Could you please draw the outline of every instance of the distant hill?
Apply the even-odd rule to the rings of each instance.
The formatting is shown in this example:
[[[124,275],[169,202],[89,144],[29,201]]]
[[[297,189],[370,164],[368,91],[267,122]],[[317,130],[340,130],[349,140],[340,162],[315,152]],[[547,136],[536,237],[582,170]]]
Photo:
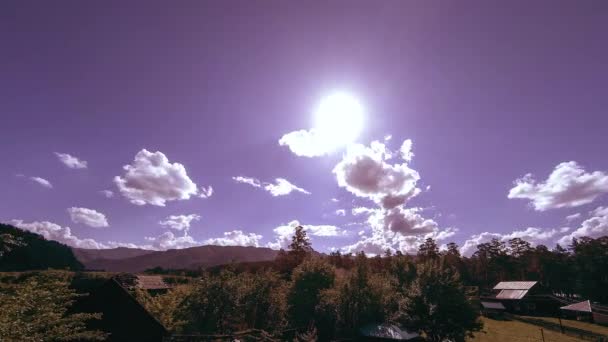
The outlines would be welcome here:
[[[55,241],[47,240],[42,236],[31,232],[25,231],[10,225],[0,223],[0,271],[13,271],[36,270],[46,269],[50,268],[59,269],[81,270],[84,268],[82,263],[78,261],[70,247]]]
[[[111,272],[141,272],[147,269],[158,267],[165,269],[194,269],[205,268],[235,262],[253,262],[274,260],[277,255],[278,251],[267,248],[232,246],[217,246],[210,245],[181,249],[176,249],[164,251],[153,251],[138,249],[120,248],[104,250],[73,249],[79,261],[85,265],[86,269],[93,270],[103,270]]]

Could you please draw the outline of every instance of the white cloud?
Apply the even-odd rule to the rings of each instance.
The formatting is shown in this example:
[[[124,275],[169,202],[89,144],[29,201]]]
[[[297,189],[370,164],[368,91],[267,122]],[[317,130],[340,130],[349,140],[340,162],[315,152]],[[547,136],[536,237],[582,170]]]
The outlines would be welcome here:
[[[248,246],[259,247],[259,240],[262,239],[262,235],[259,235],[252,233],[247,234],[242,232],[241,230],[234,230],[229,232],[224,232],[223,237],[217,238],[211,238],[204,241],[203,243],[207,245],[232,246]]]
[[[469,256],[473,254],[476,251],[477,245],[488,242],[495,238],[506,243],[511,239],[518,238],[522,239],[528,242],[533,246],[543,243],[549,242],[559,234],[567,232],[570,228],[566,227],[555,229],[548,230],[535,227],[529,227],[523,230],[518,230],[505,234],[485,232],[471,236],[463,245],[460,250],[462,255]]]
[[[403,163],[392,164],[387,162],[394,156],[383,143],[375,141],[368,147],[358,144],[349,146],[342,160],[337,164],[333,170],[339,186],[343,187],[356,196],[371,199],[381,204],[385,202],[392,207],[403,204],[409,199],[417,195],[420,191],[415,185],[420,178],[419,174],[408,166],[406,158]],[[402,153],[402,157],[411,157],[410,152]],[[411,141],[407,140],[403,144],[411,146]]]
[[[335,203],[339,202],[340,201],[336,198],[331,198],[331,201]]]
[[[212,186],[207,186],[209,187],[201,187],[198,196],[201,198],[208,198],[212,196],[214,192],[214,190]]]
[[[114,196],[114,192],[110,190],[101,190],[100,193],[107,198],[112,198]]]
[[[53,188],[52,184],[47,180],[43,178],[39,177],[30,177],[31,180],[47,188]]]
[[[190,227],[191,223],[196,220],[200,220],[200,216],[196,214],[191,214],[187,215],[172,215],[167,217],[164,221],[160,221],[159,224],[168,228],[181,231],[186,230],[187,231]]]
[[[300,225],[300,221],[293,220],[285,225],[281,225],[273,229],[276,239],[274,242],[268,242],[267,247],[275,249],[279,249],[281,248],[286,249],[290,243],[296,227]],[[311,237],[317,236],[318,237],[332,237],[344,235],[346,231],[341,231],[338,227],[331,225],[302,225],[307,234]]]
[[[231,178],[238,183],[247,184],[256,188],[261,188],[268,192],[273,196],[282,196],[287,195],[294,191],[299,192],[306,194],[310,194],[310,192],[291,183],[283,178],[276,178],[274,184],[272,183],[262,182],[256,178],[240,176],[236,176]]]
[[[198,246],[202,244],[194,240],[192,236],[189,235],[187,231],[185,231],[183,236],[176,236],[172,231],[168,231],[156,237],[145,237],[145,240],[150,242],[153,249],[161,250],[174,249],[180,249]]]
[[[98,242],[93,239],[81,239],[73,235],[72,235],[70,227],[62,227],[59,225],[46,221],[36,221],[28,223],[23,222],[23,220],[14,219],[10,221],[10,224],[22,229],[42,235],[45,239],[57,241],[72,247],[81,248],[96,249],[109,248],[108,246]]]
[[[69,154],[65,153],[61,153],[55,152],[55,154],[61,162],[69,168],[76,169],[82,169],[87,168],[87,162]]]
[[[136,155],[132,164],[124,165],[125,174],[122,176],[115,176],[114,181],[122,195],[131,201],[131,203],[138,205],[143,205],[147,204],[159,206],[165,206],[166,201],[182,200],[186,200],[199,194],[197,186],[189,177],[184,166],[179,163],[170,163],[166,156],[161,152],[150,152],[145,149],[141,149]]]
[[[589,214],[592,216],[608,216],[608,207],[600,206],[590,212]]]
[[[596,216],[589,218],[581,223],[581,226],[568,235],[563,236],[558,242],[561,246],[567,246],[571,244],[574,238],[580,238],[585,236],[592,238],[597,238],[603,236],[608,235],[608,215],[603,215],[601,216]],[[601,214],[603,213],[601,210],[597,213]]]
[[[346,210],[344,209],[339,209],[335,211],[335,214],[338,216],[345,216],[346,214]]]
[[[334,139],[315,129],[309,130],[300,130],[288,133],[282,136],[279,141],[279,146],[288,146],[291,151],[298,156],[309,157],[316,157],[325,155],[331,153],[335,148]]]
[[[370,208],[362,207],[356,207],[351,210],[351,214],[354,216],[364,215],[368,215],[374,212],[374,209]]]
[[[559,163],[544,182],[537,182],[530,173],[515,181],[515,186],[509,191],[508,198],[513,199],[529,199],[535,210],[540,211],[551,209],[579,206],[593,202],[596,198],[603,194],[608,192],[608,174],[598,171],[588,173],[579,165],[574,161]]]
[[[571,215],[566,216],[566,220],[570,222],[571,221],[575,220],[581,217],[581,214],[580,213],[576,213]]]
[[[104,214],[92,209],[77,207],[72,207],[67,209],[68,212],[72,221],[72,222],[84,224],[88,226],[98,228],[105,227],[109,226],[108,222]]]

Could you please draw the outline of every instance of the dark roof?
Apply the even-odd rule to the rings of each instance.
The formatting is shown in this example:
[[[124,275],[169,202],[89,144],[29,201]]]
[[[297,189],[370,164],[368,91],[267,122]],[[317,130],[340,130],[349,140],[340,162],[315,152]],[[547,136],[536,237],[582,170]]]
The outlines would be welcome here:
[[[572,304],[560,308],[560,309],[565,310],[583,312],[592,312],[591,305],[589,300],[581,302]]]
[[[529,290],[537,284],[537,282],[535,281],[503,281],[505,282],[500,282],[492,289],[497,290]]]
[[[498,302],[486,302],[482,301],[481,304],[485,309],[490,309],[505,310],[505,308],[502,303]]]

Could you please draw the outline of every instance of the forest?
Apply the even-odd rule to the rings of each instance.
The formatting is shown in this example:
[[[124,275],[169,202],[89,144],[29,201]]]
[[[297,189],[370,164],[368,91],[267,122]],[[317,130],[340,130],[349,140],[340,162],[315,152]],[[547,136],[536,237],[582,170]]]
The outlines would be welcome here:
[[[494,240],[479,245],[472,257],[461,257],[457,244],[451,243],[442,251],[431,238],[421,245],[416,255],[386,252],[383,256],[368,257],[364,253],[343,255],[337,252],[326,255],[314,252],[304,229],[298,226],[287,250],[280,252],[275,262],[234,264],[199,271],[149,270],[156,273],[164,273],[173,286],[165,293],[154,295],[140,289],[131,289],[133,296],[173,334],[188,335],[222,334],[249,329],[258,329],[280,340],[288,336],[290,340],[303,341],[346,339],[356,336],[358,329],[367,324],[391,323],[419,333],[430,341],[462,341],[482,327],[477,304],[471,301],[465,287],[477,286],[482,296],[501,280],[537,280],[558,295],[584,297],[604,304],[607,300],[605,289],[608,283],[608,237],[578,239],[566,248],[560,246],[550,249],[541,245],[535,247],[520,238],[507,241]],[[0,280],[0,340],[17,341],[26,336],[33,340],[103,340],[107,333],[87,329],[88,322],[99,319],[99,315],[73,312],[71,305],[85,294],[79,292],[75,280],[90,277],[86,272],[46,271],[4,275]],[[115,277],[129,277],[118,273]]]

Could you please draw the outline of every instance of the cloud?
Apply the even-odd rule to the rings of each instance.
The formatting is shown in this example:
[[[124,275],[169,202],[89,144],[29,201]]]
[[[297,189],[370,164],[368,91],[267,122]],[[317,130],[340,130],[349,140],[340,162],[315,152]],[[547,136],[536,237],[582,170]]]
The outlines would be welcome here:
[[[200,216],[196,214],[190,214],[188,215],[172,215],[167,217],[164,221],[160,221],[159,224],[165,227],[176,230],[181,231],[185,230],[186,232],[190,227],[190,226],[193,221],[200,220]]]
[[[207,186],[209,187],[201,187],[198,196],[201,198],[208,198],[212,196],[214,192],[214,190],[212,186]]]
[[[30,181],[31,180],[47,188],[53,188],[53,185],[47,180],[43,178],[39,177],[30,177]]]
[[[9,223],[21,229],[42,235],[45,239],[57,241],[72,247],[79,248],[97,249],[110,248],[106,245],[98,242],[93,239],[81,239],[73,235],[72,235],[70,227],[62,227],[59,225],[46,221],[35,221],[28,223],[23,222],[23,220],[13,219]]]
[[[556,229],[552,229],[548,230],[535,227],[529,227],[523,230],[518,230],[505,234],[485,232],[471,236],[468,240],[466,240],[460,250],[462,255],[469,256],[473,254],[477,249],[477,245],[488,242],[495,238],[501,241],[506,242],[515,238],[519,238],[531,243],[532,246],[543,243],[547,243],[560,234],[566,232],[570,229],[567,227]]]
[[[65,153],[61,153],[55,152],[55,154],[61,162],[69,168],[74,169],[82,169],[87,168],[87,162],[69,154]]]
[[[108,222],[104,214],[92,209],[77,207],[72,207],[67,209],[67,210],[73,223],[80,223],[92,227],[98,228],[105,227],[109,226]]]
[[[312,129],[310,130],[300,130],[291,132],[284,135],[280,138],[279,143],[280,146],[287,146],[295,155],[305,157],[319,157],[330,153],[336,148],[332,138],[318,130]]]
[[[114,181],[122,195],[128,199],[132,203],[138,205],[143,205],[147,204],[159,206],[165,206],[166,201],[182,200],[186,200],[199,194],[197,186],[189,177],[184,166],[179,163],[170,163],[167,157],[161,152],[150,152],[145,149],[141,149],[136,155],[132,164],[124,165],[125,175],[114,177]]]
[[[417,195],[421,191],[415,186],[420,177],[418,173],[407,165],[408,159],[403,159],[403,163],[389,163],[388,161],[393,158],[393,154],[386,147],[383,143],[374,140],[369,147],[360,144],[350,145],[342,160],[333,169],[339,186],[344,188],[356,196],[371,199],[381,204],[393,207],[403,204],[409,199]],[[403,143],[408,151],[411,146],[411,140],[407,140]],[[402,152],[401,157],[411,158],[411,152]]]
[[[294,191],[299,192],[306,194],[310,194],[310,192],[291,183],[283,178],[276,178],[274,184],[272,183],[262,182],[256,178],[240,176],[231,177],[235,182],[249,185],[256,188],[261,188],[270,193],[273,197],[287,195]]]
[[[252,233],[247,234],[242,232],[241,230],[235,230],[223,233],[223,237],[217,238],[211,238],[204,241],[203,243],[207,245],[232,246],[248,246],[259,247],[259,242],[261,238],[262,240],[262,235],[259,235]]]
[[[331,201],[335,203],[339,202],[340,201],[336,198],[331,198]]]
[[[600,207],[598,207],[590,212],[590,215],[593,216],[608,216],[608,207],[598,206]]]
[[[550,209],[581,206],[592,202],[601,195],[608,192],[608,174],[598,171],[588,173],[579,165],[574,161],[559,163],[544,182],[537,182],[530,173],[515,181],[515,186],[508,192],[508,198],[513,199],[527,199],[531,201],[531,205],[538,211],[544,211]]]
[[[568,221],[572,221],[577,219],[581,217],[581,214],[580,213],[576,213],[571,215],[566,216],[566,220]]]
[[[160,235],[155,237],[145,237],[145,240],[150,242],[153,249],[161,250],[176,249],[180,249],[198,246],[202,244],[194,240],[193,237],[189,235],[187,231],[184,232],[183,236],[176,236],[172,231],[167,231]]]
[[[588,237],[593,238],[597,238],[603,236],[608,235],[608,214],[601,210],[596,212],[602,215],[589,218],[582,222],[580,227],[569,234],[564,236],[559,239],[558,243],[563,246],[567,246],[571,244],[574,238]]]
[[[335,214],[338,216],[345,216],[346,214],[346,210],[344,209],[339,209],[335,211]]]
[[[267,247],[274,249],[286,249],[291,242],[291,239],[295,232],[295,228],[301,224],[298,220],[293,220],[285,225],[281,225],[273,229],[273,231],[275,233],[276,241],[267,243]],[[334,237],[343,235],[346,233],[337,227],[332,225],[302,225],[307,234],[311,237]]]
[[[100,193],[107,198],[112,198],[114,196],[114,192],[113,192],[110,190],[101,190]]]

